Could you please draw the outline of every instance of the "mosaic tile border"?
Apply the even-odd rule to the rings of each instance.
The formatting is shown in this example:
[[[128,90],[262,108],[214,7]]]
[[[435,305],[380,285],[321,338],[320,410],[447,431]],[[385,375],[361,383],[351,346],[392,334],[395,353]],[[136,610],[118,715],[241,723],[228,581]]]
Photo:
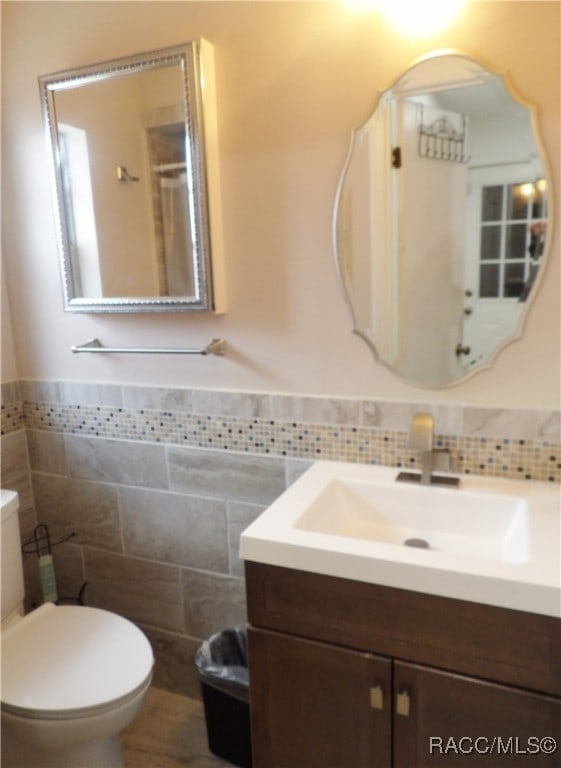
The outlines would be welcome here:
[[[326,459],[394,466],[416,467],[418,456],[407,448],[407,432],[373,427],[310,423],[299,421],[197,414],[179,411],[125,408],[103,405],[96,406],[26,401],[23,405],[23,422],[26,428],[110,439],[152,442],[207,449],[313,460]],[[461,473],[561,482],[561,450],[559,445],[540,441],[486,436],[456,436],[436,435],[437,446],[451,450],[454,471]],[[19,418],[19,409],[13,405],[10,421],[15,424]]]
[[[2,403],[1,410],[1,434],[5,435],[19,430],[25,428],[25,419],[23,405],[21,402],[11,402],[13,403],[6,404]]]

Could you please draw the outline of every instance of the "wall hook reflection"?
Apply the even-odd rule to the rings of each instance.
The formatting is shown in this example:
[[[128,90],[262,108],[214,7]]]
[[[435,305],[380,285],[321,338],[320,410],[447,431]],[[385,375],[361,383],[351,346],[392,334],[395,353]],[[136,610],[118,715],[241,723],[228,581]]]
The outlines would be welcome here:
[[[466,164],[472,159],[465,152],[467,141],[467,119],[465,115],[459,114],[455,116],[460,124],[454,125],[451,114],[444,113],[430,123],[425,122],[424,105],[418,103],[417,108],[419,116],[418,137],[418,152],[420,157]]]
[[[133,176],[129,173],[124,165],[118,165],[116,171],[116,176],[118,181],[123,182],[139,182],[141,178]]]

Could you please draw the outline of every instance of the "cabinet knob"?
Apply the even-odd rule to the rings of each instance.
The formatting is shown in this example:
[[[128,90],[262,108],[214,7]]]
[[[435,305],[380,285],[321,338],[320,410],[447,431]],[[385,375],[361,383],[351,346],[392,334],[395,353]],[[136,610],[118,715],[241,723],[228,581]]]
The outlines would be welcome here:
[[[409,717],[410,713],[410,706],[411,700],[410,695],[408,691],[404,689],[397,694],[396,701],[396,714],[405,717]]]
[[[383,687],[379,684],[370,688],[370,707],[377,710],[383,710]]]

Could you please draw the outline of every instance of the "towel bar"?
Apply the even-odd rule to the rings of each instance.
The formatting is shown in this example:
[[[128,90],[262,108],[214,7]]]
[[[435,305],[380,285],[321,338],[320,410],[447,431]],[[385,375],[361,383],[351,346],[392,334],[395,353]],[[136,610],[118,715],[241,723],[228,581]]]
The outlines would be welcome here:
[[[72,347],[72,353],[92,352],[115,353],[148,354],[172,354],[195,355],[212,355],[223,356],[225,353],[225,341],[222,339],[213,339],[206,347],[200,348],[123,348],[107,347],[103,346],[99,339],[95,338],[83,344]]]

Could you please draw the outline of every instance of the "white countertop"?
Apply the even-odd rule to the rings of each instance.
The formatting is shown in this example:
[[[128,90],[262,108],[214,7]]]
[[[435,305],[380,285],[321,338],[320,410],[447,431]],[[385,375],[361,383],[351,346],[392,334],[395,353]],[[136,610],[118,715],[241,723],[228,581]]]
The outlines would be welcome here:
[[[492,509],[493,497],[522,503],[525,511],[525,547],[523,556],[515,562],[478,556],[415,548],[377,540],[306,530],[298,525],[303,514],[314,505],[319,495],[333,479],[351,483],[372,483],[376,486],[393,488],[399,469],[339,462],[319,461],[308,470],[255,520],[241,535],[240,556],[246,560],[387,586],[557,617],[561,617],[561,497],[558,484],[468,475],[460,475],[460,489],[439,488],[408,484],[419,500],[418,515],[423,515],[423,503],[434,498],[425,493],[443,493],[450,503],[450,514],[469,514],[455,494],[468,495],[475,500],[479,494]],[[338,515],[336,509],[329,512],[331,517]]]

